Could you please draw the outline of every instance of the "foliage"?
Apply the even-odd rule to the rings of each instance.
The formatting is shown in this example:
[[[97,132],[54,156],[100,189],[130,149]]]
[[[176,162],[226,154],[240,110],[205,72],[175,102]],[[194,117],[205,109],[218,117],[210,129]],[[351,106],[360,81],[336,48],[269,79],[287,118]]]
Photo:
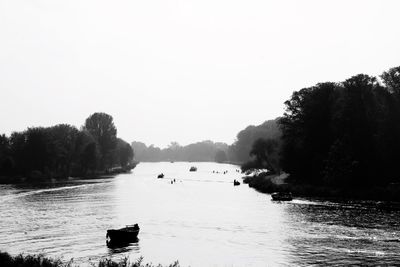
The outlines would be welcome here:
[[[278,119],[265,121],[263,124],[256,126],[251,125],[247,127],[243,130],[238,133],[236,141],[231,145],[229,154],[231,161],[244,163],[251,160],[250,152],[252,148],[253,143],[260,138],[265,139],[271,139],[275,140],[279,143],[280,141],[281,131],[278,124]]]
[[[133,156],[133,151],[130,145],[121,139],[115,138],[116,130],[111,116],[103,113],[95,113],[88,118],[84,127],[80,130],[73,126],[66,124],[60,124],[50,127],[32,127],[22,132],[13,132],[10,137],[4,135],[0,135],[0,177],[11,177],[20,176],[35,180],[54,178],[65,178],[71,176],[78,176],[91,175],[103,172],[105,167],[109,168],[120,166],[124,168],[132,162]]]
[[[14,257],[4,252],[0,252],[0,266],[5,267],[65,267],[80,266],[73,264],[73,259],[66,263],[58,259],[54,259],[46,257],[40,254],[38,255],[19,255]],[[131,263],[129,261],[127,257],[117,262],[110,259],[104,259],[100,260],[97,264],[92,264],[92,266],[105,267],[163,267],[163,265],[154,265],[150,263],[143,264],[143,257],[140,257],[139,259]],[[178,261],[164,266],[169,267],[178,267],[180,266]]]
[[[125,167],[131,162],[132,162],[134,154],[133,150],[130,144],[119,138],[117,138],[117,144],[116,148],[114,152],[114,158],[115,156],[114,162],[119,162],[121,167]]]
[[[10,256],[8,253],[0,252],[0,266],[5,267],[55,267],[68,266],[67,264],[63,264],[60,260],[50,259],[52,258],[47,258],[42,255],[26,255],[26,256],[21,254],[15,257]]]
[[[279,158],[278,152],[279,150],[279,142],[274,139],[268,139],[258,138],[253,144],[249,154],[254,158],[242,165],[242,171],[244,172],[248,170],[255,169],[267,169],[274,173],[280,173]]]
[[[224,143],[215,143],[211,141],[202,141],[184,146],[180,146],[177,142],[172,142],[167,148],[163,149],[158,148],[153,145],[147,147],[144,143],[138,142],[133,142],[132,146],[135,152],[135,160],[140,161],[149,162],[164,161],[188,161],[211,162],[216,160],[216,153],[219,151],[223,151],[225,154],[228,153],[228,145]]]
[[[225,151],[221,150],[218,150],[215,155],[215,162],[222,163],[226,162],[228,159]]]
[[[390,69],[382,74],[381,77],[384,83],[390,92],[400,97],[400,66],[398,66]]]
[[[384,85],[380,84],[376,78],[362,74],[354,76],[341,83],[322,83],[293,93],[291,99],[285,102],[286,111],[280,121],[283,143],[281,157],[281,163],[284,171],[289,173],[300,182],[341,186],[353,185],[382,184],[400,181],[396,166],[400,159],[398,152],[400,148],[400,104],[398,95],[399,89],[399,68],[393,68],[382,75]]]
[[[84,129],[88,131],[94,138],[99,148],[101,156],[100,164],[100,168],[104,169],[111,166],[112,162],[111,155],[116,146],[117,142],[117,130],[114,124],[112,116],[105,113],[94,113],[86,119]]]

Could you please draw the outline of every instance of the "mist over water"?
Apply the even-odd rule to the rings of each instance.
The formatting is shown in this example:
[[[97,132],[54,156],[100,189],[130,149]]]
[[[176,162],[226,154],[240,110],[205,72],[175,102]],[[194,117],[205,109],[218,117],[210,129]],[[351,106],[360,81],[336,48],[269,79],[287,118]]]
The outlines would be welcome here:
[[[84,263],[106,257],[117,259],[128,256],[133,260],[143,255],[145,262],[162,263],[167,264],[179,259],[182,266],[267,266],[286,265],[297,266],[315,264],[397,264],[400,260],[400,210],[384,210],[369,202],[339,203],[307,199],[298,199],[285,203],[272,202],[269,195],[259,193],[245,185],[233,187],[233,180],[241,177],[234,165],[210,163],[141,163],[131,173],[109,178],[90,180],[76,180],[67,182],[36,185],[0,185],[0,250],[12,253],[39,253],[68,260],[73,257],[76,263]],[[137,222],[141,228],[138,242],[122,248],[107,248],[105,240],[106,230]],[[190,166],[198,166],[198,172],[189,172]],[[156,179],[160,172],[165,174],[165,179]],[[171,184],[171,179],[176,179],[176,183]]]

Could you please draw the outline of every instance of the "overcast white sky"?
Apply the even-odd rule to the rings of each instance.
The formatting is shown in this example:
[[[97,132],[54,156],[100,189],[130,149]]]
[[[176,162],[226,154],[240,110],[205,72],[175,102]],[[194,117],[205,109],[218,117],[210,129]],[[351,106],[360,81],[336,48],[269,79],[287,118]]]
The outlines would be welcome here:
[[[8,134],[33,126],[48,126],[60,123],[67,123],[80,127],[91,113],[98,111],[109,113],[114,117],[119,136],[130,142],[134,140],[162,146],[174,141],[185,144],[206,139],[231,143],[239,130],[251,124],[258,124],[281,115],[284,110],[283,102],[288,99],[293,91],[325,81],[340,81],[359,73],[377,75],[391,67],[400,65],[400,1],[378,0],[290,1],[274,0],[186,0],[178,1],[156,0],[105,1],[101,0],[0,0],[0,133]]]

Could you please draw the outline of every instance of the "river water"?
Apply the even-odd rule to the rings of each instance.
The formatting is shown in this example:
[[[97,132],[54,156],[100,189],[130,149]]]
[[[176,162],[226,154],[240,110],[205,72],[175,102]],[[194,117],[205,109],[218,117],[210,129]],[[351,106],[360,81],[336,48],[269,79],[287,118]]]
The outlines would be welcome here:
[[[210,163],[166,163],[141,163],[129,174],[124,174],[111,178],[91,180],[75,180],[62,183],[53,183],[37,185],[0,185],[0,250],[13,254],[24,253],[40,253],[65,260],[73,258],[75,263],[89,263],[105,257],[119,259],[128,256],[132,261],[143,255],[145,262],[168,264],[178,260],[182,266],[290,266],[366,264],[370,265],[385,264],[391,265],[400,264],[400,210],[383,208],[371,202],[353,202],[341,203],[309,199],[296,199],[291,202],[272,202],[269,195],[259,193],[245,185],[233,186],[233,180],[241,177],[234,165]],[[107,248],[105,239],[106,229],[117,228],[137,222],[141,228],[138,242],[122,248]],[[188,172],[191,165],[198,166],[198,172]],[[156,179],[159,173],[165,173],[165,179]],[[176,183],[171,184],[171,179],[176,179]]]

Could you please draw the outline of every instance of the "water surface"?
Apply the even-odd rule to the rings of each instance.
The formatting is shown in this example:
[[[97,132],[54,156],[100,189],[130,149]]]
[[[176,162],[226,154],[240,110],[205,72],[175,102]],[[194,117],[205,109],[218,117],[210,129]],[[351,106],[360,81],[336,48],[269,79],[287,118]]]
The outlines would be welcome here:
[[[241,177],[235,165],[208,163],[141,163],[131,173],[109,178],[90,180],[76,180],[67,182],[36,185],[0,185],[0,250],[12,253],[39,253],[68,260],[72,258],[78,263],[94,261],[106,257],[117,259],[127,256],[133,259],[143,256],[145,262],[168,264],[178,259],[182,266],[307,266],[314,264],[348,265],[353,264],[400,264],[400,210],[384,209],[371,202],[338,203],[311,199],[298,199],[286,203],[272,202],[269,195],[259,193],[245,185],[233,187],[233,180]],[[107,248],[105,240],[106,230],[138,222],[141,228],[138,242],[122,248]],[[198,172],[188,172],[191,165],[198,166]],[[165,179],[156,179],[159,173],[165,173]],[[177,183],[171,184],[171,179],[175,179]]]

